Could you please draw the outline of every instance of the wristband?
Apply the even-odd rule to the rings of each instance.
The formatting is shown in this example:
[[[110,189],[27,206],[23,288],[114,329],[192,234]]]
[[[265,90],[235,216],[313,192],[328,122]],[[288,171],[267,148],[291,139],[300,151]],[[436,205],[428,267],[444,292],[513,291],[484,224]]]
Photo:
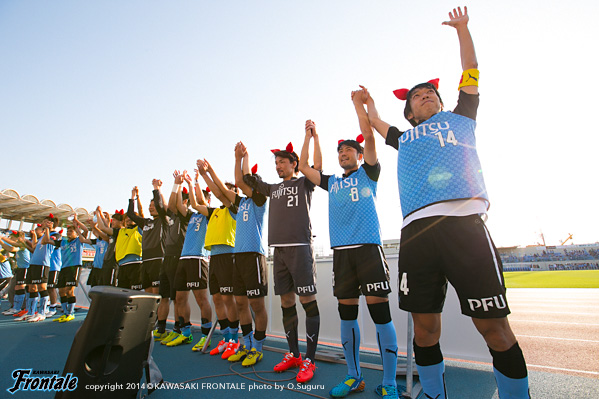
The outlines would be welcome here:
[[[463,72],[458,88],[459,89],[466,86],[478,86],[479,75],[479,71],[480,70],[472,68],[474,69],[468,69],[464,71]]]
[[[175,183],[174,184],[172,189],[172,193],[176,193],[175,194],[177,193],[180,186],[179,184]]]

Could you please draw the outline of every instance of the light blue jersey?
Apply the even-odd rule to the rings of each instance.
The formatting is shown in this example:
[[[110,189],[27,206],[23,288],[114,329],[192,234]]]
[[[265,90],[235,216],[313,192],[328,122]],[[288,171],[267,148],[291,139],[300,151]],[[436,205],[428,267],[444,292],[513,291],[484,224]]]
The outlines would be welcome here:
[[[96,268],[101,269],[103,265],[105,252],[108,245],[108,242],[98,238],[95,245],[95,250],[96,250],[93,262],[93,267]]]
[[[29,268],[31,256],[31,252],[27,249],[26,248],[22,248],[16,253],[15,257],[17,264],[17,268],[27,269]]]
[[[50,271],[60,271],[62,267],[62,251],[61,249],[57,249],[55,250],[54,250],[51,256],[51,260]]]
[[[77,238],[70,241],[64,237],[61,244],[62,258],[62,267],[64,268],[74,266],[82,266],[83,246],[78,236]]]
[[[13,276],[10,264],[8,260],[5,261],[0,263],[0,278],[8,278]]]
[[[47,244],[41,245],[42,239],[41,237],[37,243],[36,247],[32,256],[31,255],[30,264],[35,265],[50,266],[50,262],[51,256],[55,248],[55,244]],[[60,235],[57,233],[51,233],[50,237],[55,241],[60,239]]]
[[[403,218],[428,205],[451,200],[477,198],[489,201],[476,148],[475,131],[476,121],[461,115],[443,111],[404,133],[399,137],[398,160],[398,184]]]
[[[206,257],[210,255],[210,251],[206,250],[204,247],[206,232],[208,223],[208,219],[200,213],[194,212],[191,217],[187,226],[187,231],[181,254],[181,257]]]
[[[371,244],[382,245],[380,226],[375,203],[376,203],[377,182],[371,179],[365,170],[363,165],[358,170],[345,177],[329,176],[328,181],[329,203],[329,221],[330,243],[332,248],[360,244]]]
[[[264,255],[266,254],[263,242],[263,229],[267,207],[267,201],[262,206],[258,206],[251,198],[243,197],[239,197],[238,213],[234,216],[236,220],[236,238],[234,250],[235,253],[255,252]]]

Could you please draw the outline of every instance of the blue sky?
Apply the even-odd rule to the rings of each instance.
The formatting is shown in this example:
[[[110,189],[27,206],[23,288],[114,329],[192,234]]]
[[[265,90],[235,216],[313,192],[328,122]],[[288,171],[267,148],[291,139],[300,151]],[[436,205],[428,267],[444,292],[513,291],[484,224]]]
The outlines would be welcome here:
[[[144,206],[150,199],[152,177],[164,180],[166,194],[171,190],[173,169],[193,169],[196,159],[206,157],[223,179],[233,179],[233,144],[242,139],[265,181],[277,182],[271,148],[282,148],[290,141],[300,150],[305,119],[314,119],[321,137],[325,173],[337,173],[336,141],[360,133],[349,93],[361,83],[368,87],[384,120],[403,129],[409,127],[402,115],[403,104],[394,98],[392,90],[439,77],[441,94],[448,109],[454,108],[461,69],[457,36],[452,28],[441,25],[450,9],[461,4],[440,0],[424,2],[377,1],[369,2],[351,0],[287,2],[275,1],[210,2],[190,1],[0,2],[0,132],[4,144],[1,189],[8,188],[90,210],[99,204],[109,210],[126,207],[132,185],[139,185]],[[498,246],[534,244],[541,228],[549,244],[557,244],[572,232],[576,243],[597,242],[597,130],[594,125],[598,63],[595,41],[599,36],[595,18],[599,13],[597,2],[575,0],[570,2],[544,1],[475,2],[468,4],[481,78],[477,143],[491,200],[488,225]],[[378,138],[377,147],[382,167],[378,203],[384,238],[399,238],[401,220],[395,172],[396,152]],[[325,192],[315,192],[312,216],[318,246],[328,247],[327,201]]]

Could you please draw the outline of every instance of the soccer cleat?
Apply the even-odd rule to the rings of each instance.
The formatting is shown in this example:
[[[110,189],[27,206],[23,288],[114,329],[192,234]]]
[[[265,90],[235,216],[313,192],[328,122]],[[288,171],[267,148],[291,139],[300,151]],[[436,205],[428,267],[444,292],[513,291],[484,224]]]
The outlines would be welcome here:
[[[25,315],[29,312],[25,309],[22,310],[17,313],[13,314],[13,317],[20,317]]]
[[[156,330],[153,331],[153,337],[154,341],[161,341],[165,339],[169,334],[169,332],[165,331],[162,333],[158,332],[157,328]]]
[[[199,341],[198,343],[193,346],[192,351],[201,351],[204,347],[206,344],[206,347],[209,347],[211,342],[209,340],[207,344],[206,343],[207,339],[206,336],[203,336]]]
[[[169,347],[177,346],[183,344],[189,344],[193,342],[193,337],[192,335],[188,336],[182,335],[184,334],[179,334],[179,336],[167,343],[166,346]]]
[[[38,313],[33,317],[30,318],[26,321],[31,322],[35,322],[44,321],[46,317],[45,316],[40,314],[41,313]]]
[[[235,353],[231,355],[227,358],[229,362],[237,362],[245,359],[249,351],[248,350],[244,345],[239,345],[239,347]]]
[[[181,334],[174,331],[171,331],[167,336],[160,341],[160,342],[162,345],[166,345],[171,341],[177,338],[177,337]]]
[[[3,311],[2,314],[6,316],[17,314],[19,311],[13,308],[10,308],[10,309]]]
[[[331,389],[329,393],[332,397],[337,398],[341,398],[347,396],[351,392],[362,392],[365,387],[365,383],[362,376],[358,378],[346,375],[345,379],[335,387]]]
[[[379,384],[375,390],[375,393],[380,396],[384,399],[398,399],[398,392],[396,387],[391,385],[384,385],[380,385]]]
[[[53,322],[60,322],[66,318],[68,316],[64,315],[62,315],[56,319],[53,320]]]
[[[221,357],[223,359],[227,359],[232,355],[236,353],[240,346],[240,344],[231,340],[230,340],[226,348]]]
[[[25,321],[37,315],[37,311],[34,316],[27,313],[19,317],[17,317],[13,320],[16,321]]]
[[[302,361],[301,354],[296,358],[297,357],[294,357],[292,353],[286,353],[284,358],[281,362],[274,366],[274,371],[277,372],[283,372],[291,368],[293,368],[298,367],[302,365]]]
[[[217,355],[224,352],[228,344],[227,341],[223,340],[222,340],[218,343],[217,347],[211,350],[210,355]]]
[[[56,314],[56,310],[54,308],[53,310],[49,310],[45,313],[45,317],[48,318],[52,317]]]
[[[313,378],[314,374],[314,371],[316,367],[313,362],[309,359],[305,359],[302,363],[302,364],[298,373],[296,377],[296,381],[299,383],[304,383],[309,381]]]
[[[243,359],[242,365],[243,367],[247,367],[254,366],[254,365],[262,360],[263,354],[262,352],[258,352],[255,348],[252,348],[249,352],[244,360]]]
[[[75,319],[75,316],[72,314],[71,314],[67,316],[66,315],[64,319],[60,320],[61,323],[66,322],[67,322],[71,321]]]

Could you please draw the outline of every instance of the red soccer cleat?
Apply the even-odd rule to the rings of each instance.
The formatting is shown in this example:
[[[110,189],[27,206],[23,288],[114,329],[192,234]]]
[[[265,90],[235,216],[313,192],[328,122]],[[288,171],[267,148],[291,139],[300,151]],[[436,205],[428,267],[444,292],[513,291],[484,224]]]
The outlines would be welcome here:
[[[305,359],[302,363],[300,370],[297,375],[296,379],[298,383],[304,383],[309,381],[313,378],[314,374],[314,371],[316,367],[313,362],[309,359]]]
[[[297,357],[294,357],[292,353],[286,353],[284,359],[274,367],[274,371],[277,372],[283,372],[291,368],[293,368],[298,367],[302,365],[302,361],[301,354],[296,358]]]

